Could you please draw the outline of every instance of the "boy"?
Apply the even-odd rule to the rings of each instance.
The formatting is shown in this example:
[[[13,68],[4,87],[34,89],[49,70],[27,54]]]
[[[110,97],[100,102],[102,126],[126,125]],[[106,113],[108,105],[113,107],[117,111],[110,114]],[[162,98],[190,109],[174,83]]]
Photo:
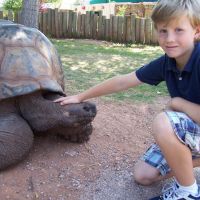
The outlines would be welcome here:
[[[155,119],[153,123],[153,132],[156,143],[149,148],[140,161],[136,164],[134,175],[136,181],[141,184],[148,185],[154,182],[173,175],[175,178],[173,183],[168,188],[164,188],[161,195],[150,200],[157,200],[161,199],[168,200],[192,200],[196,199],[200,200],[200,191],[193,173],[193,167],[200,165],[200,138],[200,47],[200,43],[196,41],[200,35],[200,0],[159,0],[152,13],[152,18],[157,32],[159,44],[166,54],[142,67],[135,72],[125,75],[115,77],[89,89],[82,93],[73,96],[61,98],[55,101],[62,105],[72,103],[78,103],[88,99],[128,89],[143,83],[147,83],[152,85],[156,85],[165,80],[171,99],[166,111],[159,114]]]

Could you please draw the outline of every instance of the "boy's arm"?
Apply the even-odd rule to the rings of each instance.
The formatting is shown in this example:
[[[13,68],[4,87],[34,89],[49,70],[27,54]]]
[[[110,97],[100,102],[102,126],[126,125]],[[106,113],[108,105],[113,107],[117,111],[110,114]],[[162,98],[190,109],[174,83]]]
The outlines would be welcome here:
[[[72,103],[78,103],[83,101],[89,99],[100,96],[117,92],[128,89],[128,88],[136,86],[142,83],[136,76],[135,72],[133,72],[128,74],[114,77],[114,78],[109,79],[93,87],[92,87],[85,91],[76,95],[67,97],[60,98],[55,101],[56,102],[60,102],[61,104],[62,105]]]
[[[174,99],[173,97],[170,103],[170,108],[176,111],[183,112],[187,114],[191,119],[200,124],[200,105],[198,104],[193,103],[189,101],[179,97],[175,97]]]

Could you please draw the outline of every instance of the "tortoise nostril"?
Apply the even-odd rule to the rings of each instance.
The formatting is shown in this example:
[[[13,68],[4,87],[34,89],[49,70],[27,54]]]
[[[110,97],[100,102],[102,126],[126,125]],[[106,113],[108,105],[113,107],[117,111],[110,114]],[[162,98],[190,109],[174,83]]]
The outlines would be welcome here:
[[[87,112],[91,111],[90,110],[90,107],[88,106],[84,106],[83,109]]]

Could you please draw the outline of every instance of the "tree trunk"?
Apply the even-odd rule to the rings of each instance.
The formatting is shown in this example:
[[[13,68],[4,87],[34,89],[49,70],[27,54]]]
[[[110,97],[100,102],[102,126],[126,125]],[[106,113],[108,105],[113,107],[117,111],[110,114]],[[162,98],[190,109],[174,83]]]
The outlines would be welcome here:
[[[23,0],[23,4],[21,16],[21,21],[20,19],[21,24],[22,24],[29,27],[38,28],[38,16],[39,4],[39,0]]]

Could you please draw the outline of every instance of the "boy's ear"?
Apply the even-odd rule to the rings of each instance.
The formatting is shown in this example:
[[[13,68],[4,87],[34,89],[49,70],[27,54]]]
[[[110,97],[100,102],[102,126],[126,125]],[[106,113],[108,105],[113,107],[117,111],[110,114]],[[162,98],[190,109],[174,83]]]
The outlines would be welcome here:
[[[195,40],[200,40],[200,26],[196,27],[196,29]]]

